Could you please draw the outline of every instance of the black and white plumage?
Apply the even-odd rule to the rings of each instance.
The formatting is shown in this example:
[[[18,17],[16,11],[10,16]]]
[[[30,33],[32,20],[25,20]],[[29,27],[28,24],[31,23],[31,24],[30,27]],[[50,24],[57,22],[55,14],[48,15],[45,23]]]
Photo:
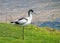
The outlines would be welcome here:
[[[28,17],[21,18],[14,22],[10,22],[14,24],[19,24],[24,26],[25,25],[30,24],[32,20],[32,15],[34,12],[31,8],[28,12]]]

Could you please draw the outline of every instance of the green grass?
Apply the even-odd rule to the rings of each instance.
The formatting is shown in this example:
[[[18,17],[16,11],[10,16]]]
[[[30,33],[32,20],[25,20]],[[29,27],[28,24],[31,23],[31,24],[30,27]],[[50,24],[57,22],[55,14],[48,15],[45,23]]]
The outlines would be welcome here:
[[[52,31],[53,30],[49,30],[50,28],[47,29],[47,27],[40,27],[33,25],[29,25],[24,27],[24,41],[22,38],[22,33],[23,27],[19,25],[15,25],[6,23],[0,23],[0,43],[60,43],[60,31],[56,30]]]

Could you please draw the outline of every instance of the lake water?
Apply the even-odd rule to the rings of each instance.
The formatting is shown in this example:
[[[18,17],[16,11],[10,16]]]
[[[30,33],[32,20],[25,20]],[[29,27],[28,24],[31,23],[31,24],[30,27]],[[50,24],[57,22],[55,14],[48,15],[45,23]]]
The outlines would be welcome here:
[[[52,22],[48,21],[48,22],[41,23],[37,23],[35,24],[41,27],[48,27],[53,28],[60,29],[60,22]]]

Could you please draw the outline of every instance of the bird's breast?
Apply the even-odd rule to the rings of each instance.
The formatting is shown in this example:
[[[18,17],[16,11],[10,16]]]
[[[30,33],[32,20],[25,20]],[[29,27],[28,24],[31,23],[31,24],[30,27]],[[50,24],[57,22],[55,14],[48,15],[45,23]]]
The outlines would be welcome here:
[[[28,18],[28,24],[30,24],[32,20],[32,18]]]

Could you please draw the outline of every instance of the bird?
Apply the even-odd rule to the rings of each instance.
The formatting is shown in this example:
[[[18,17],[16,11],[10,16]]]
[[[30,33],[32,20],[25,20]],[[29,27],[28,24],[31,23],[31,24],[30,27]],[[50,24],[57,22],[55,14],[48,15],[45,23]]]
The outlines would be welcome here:
[[[37,13],[34,13],[34,12],[31,8],[28,12],[28,17],[23,17],[13,22],[10,23],[22,25],[23,27],[22,34],[22,38],[24,41],[24,27],[29,24],[31,23],[32,19],[32,15]]]
[[[32,15],[37,13],[33,12],[35,11],[31,9],[28,11],[28,17],[23,17],[13,22],[10,23],[17,24],[24,26],[30,24],[32,20]]]

